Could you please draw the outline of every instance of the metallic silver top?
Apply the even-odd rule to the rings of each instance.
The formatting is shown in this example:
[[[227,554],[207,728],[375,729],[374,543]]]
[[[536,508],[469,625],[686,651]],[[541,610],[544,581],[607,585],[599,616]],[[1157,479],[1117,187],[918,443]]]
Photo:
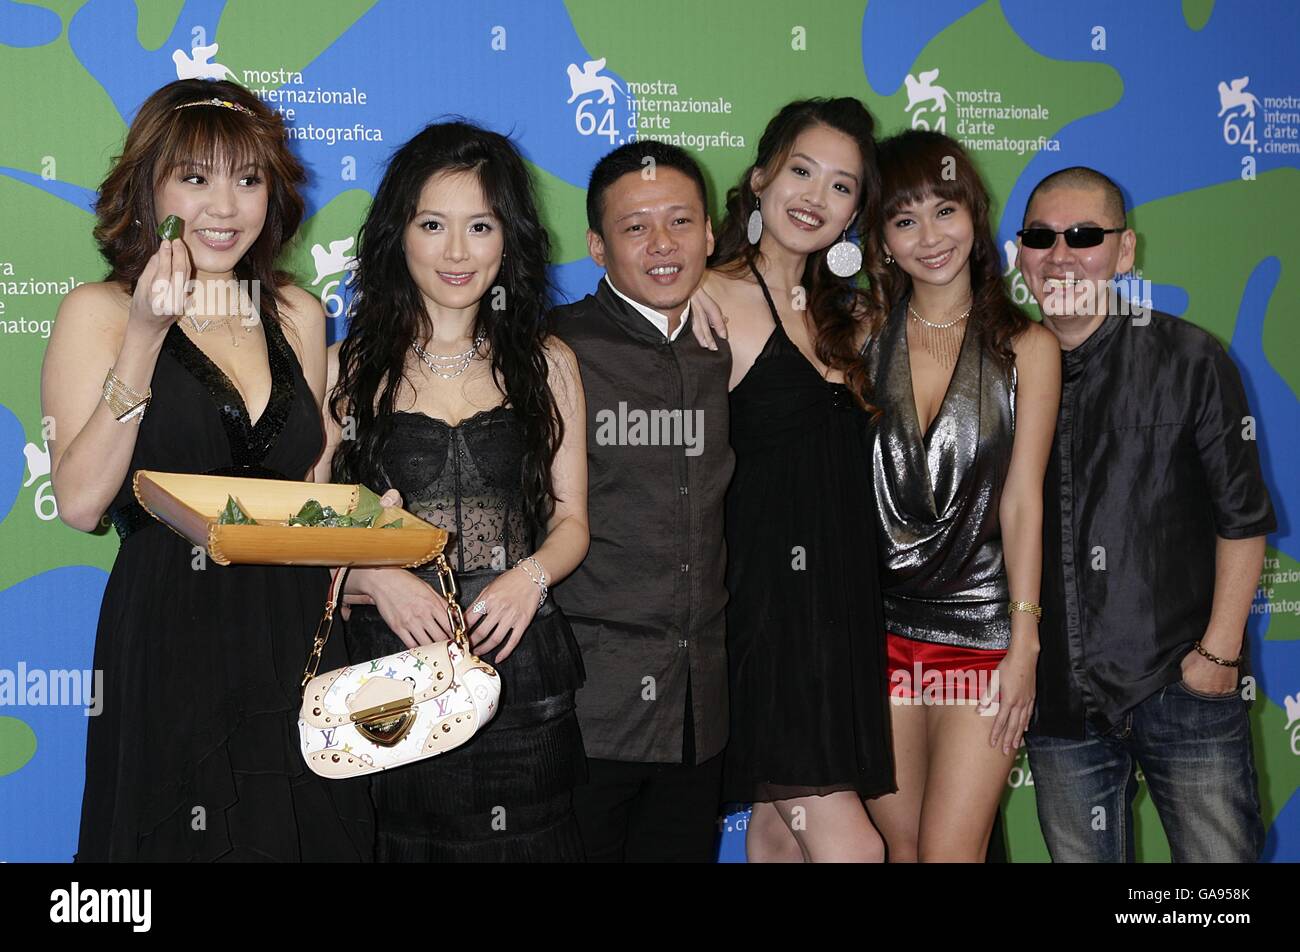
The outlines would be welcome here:
[[[874,385],[873,402],[883,410],[872,434],[872,463],[886,620],[889,632],[918,640],[981,649],[1005,649],[1009,646],[1008,590],[999,521],[1000,497],[1010,464],[1014,430],[1015,372],[1005,373],[980,344],[978,331],[968,327],[945,397],[927,433],[921,433],[914,396],[907,340],[906,299],[895,308],[880,335],[863,350]]]

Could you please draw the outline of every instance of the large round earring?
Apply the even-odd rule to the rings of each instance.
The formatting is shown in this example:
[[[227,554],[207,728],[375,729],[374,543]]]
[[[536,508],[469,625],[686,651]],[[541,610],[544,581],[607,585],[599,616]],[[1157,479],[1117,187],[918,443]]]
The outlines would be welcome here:
[[[847,278],[856,274],[861,269],[863,260],[861,251],[859,247],[847,239],[847,229],[840,240],[828,250],[826,258],[827,264],[832,273],[841,278]]]
[[[755,207],[748,219],[747,226],[747,237],[749,244],[754,245],[759,244],[763,230],[763,218],[760,210],[761,202],[757,195],[755,197]]]

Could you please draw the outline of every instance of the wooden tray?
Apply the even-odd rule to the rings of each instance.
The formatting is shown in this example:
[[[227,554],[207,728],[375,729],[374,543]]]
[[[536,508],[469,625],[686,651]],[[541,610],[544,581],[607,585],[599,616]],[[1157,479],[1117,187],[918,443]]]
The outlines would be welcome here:
[[[341,513],[351,510],[359,499],[359,486],[159,472],[139,470],[132,481],[135,497],[148,513],[196,545],[205,548],[210,558],[219,564],[256,564],[375,567],[392,566],[412,567],[424,564],[443,550],[448,534],[399,507],[384,508],[372,528],[299,527],[277,524],[255,525],[217,525],[218,514],[225,508],[228,496],[235,496],[248,515],[259,522],[284,522],[310,498]],[[394,530],[378,527],[401,517],[404,525]]]

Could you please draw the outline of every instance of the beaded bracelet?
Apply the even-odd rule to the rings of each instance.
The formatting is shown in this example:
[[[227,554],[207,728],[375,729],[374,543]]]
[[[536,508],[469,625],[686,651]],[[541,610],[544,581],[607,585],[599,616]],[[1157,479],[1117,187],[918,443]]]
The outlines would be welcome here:
[[[1207,651],[1198,639],[1194,646],[1195,650],[1201,655],[1210,661],[1218,665],[1235,668],[1241,664],[1242,656],[1240,655],[1235,659],[1230,660],[1221,658],[1214,655]]]
[[[536,558],[531,556],[520,560],[515,565],[519,568],[540,588],[539,609],[548,596],[548,577],[544,568]],[[528,563],[532,564],[537,574],[529,567]]]

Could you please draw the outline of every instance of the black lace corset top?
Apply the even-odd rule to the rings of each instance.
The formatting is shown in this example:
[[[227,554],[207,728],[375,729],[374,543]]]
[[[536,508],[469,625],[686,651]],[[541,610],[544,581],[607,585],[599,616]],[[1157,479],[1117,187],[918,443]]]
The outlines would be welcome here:
[[[511,407],[498,407],[476,413],[455,426],[423,413],[396,412],[381,457],[388,484],[400,491],[405,509],[451,534],[446,551],[453,568],[458,572],[485,569],[503,570],[531,553],[523,503],[521,474],[525,447],[523,426]],[[376,486],[381,493],[388,486]]]

